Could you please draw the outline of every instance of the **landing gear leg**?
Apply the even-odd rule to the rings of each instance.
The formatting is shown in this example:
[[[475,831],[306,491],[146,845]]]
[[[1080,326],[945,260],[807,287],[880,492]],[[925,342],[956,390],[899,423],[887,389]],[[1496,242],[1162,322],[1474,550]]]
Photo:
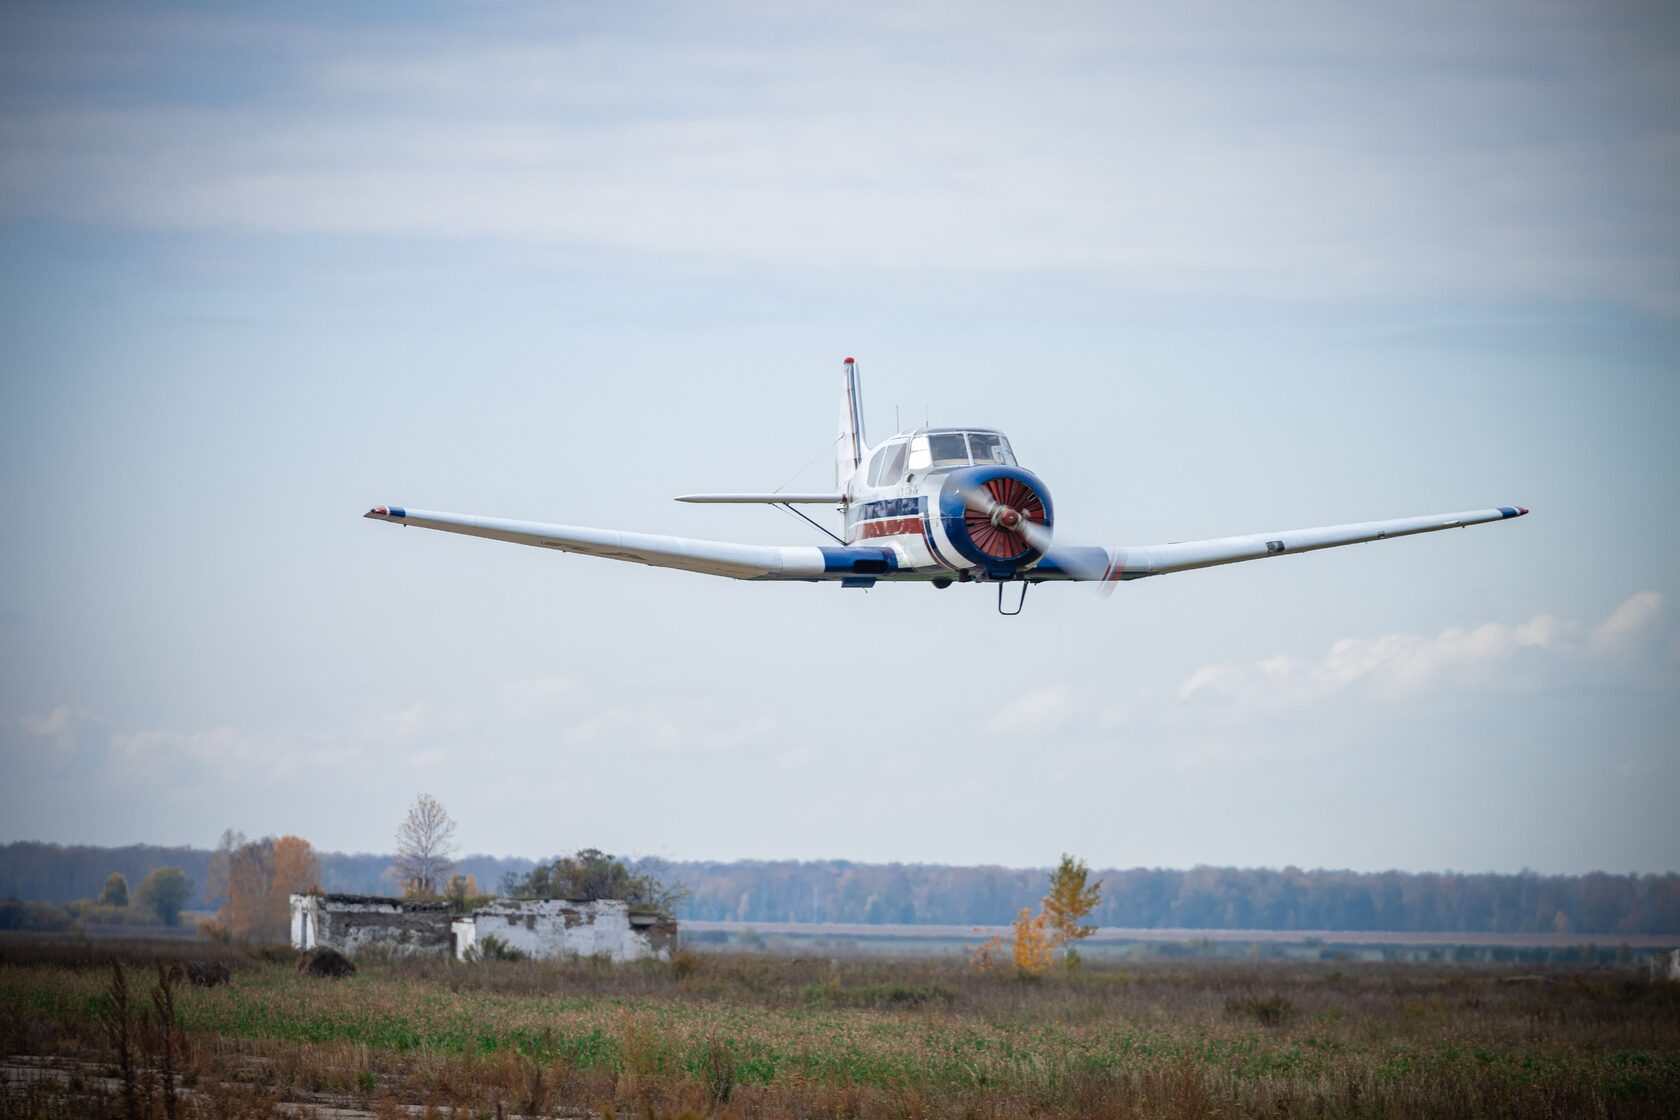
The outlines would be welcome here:
[[[1024,603],[1029,584],[1026,580],[1019,581],[1020,592],[1014,610],[1005,610],[1005,588],[1007,584],[1003,582],[998,583],[998,612],[1002,615],[1008,617],[1019,615],[1024,607]]]

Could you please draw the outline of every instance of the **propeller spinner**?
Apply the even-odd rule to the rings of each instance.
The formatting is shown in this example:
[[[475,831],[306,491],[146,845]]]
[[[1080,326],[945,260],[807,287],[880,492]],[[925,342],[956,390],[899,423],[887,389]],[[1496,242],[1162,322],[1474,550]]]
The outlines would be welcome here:
[[[975,546],[988,556],[1004,561],[1027,557],[1028,553],[1048,554],[1053,540],[1045,503],[1036,490],[1021,479],[1003,476],[979,480],[959,480],[954,488],[964,507],[964,526]],[[1108,570],[1108,555],[1102,550],[1067,548],[1057,558],[1057,565],[1083,581],[1090,581],[1106,595],[1113,592],[1113,584],[1104,580]]]

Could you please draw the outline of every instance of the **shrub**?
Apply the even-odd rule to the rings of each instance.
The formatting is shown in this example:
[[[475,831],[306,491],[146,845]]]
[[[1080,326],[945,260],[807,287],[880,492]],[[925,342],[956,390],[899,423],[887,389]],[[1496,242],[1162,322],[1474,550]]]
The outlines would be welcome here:
[[[107,878],[103,888],[97,900],[102,905],[120,908],[125,908],[128,904],[129,894],[128,885],[125,877],[120,872],[112,872]]]
[[[355,965],[339,952],[330,948],[318,948],[305,953],[298,959],[297,970],[298,974],[334,979],[344,978],[354,975],[357,970]]]
[[[475,944],[467,951],[467,959],[474,962],[491,961],[522,961],[531,959],[530,954],[513,946],[503,939],[493,934],[489,934],[476,940]]]
[[[1226,1010],[1234,1014],[1250,1017],[1263,1025],[1272,1026],[1284,1024],[1295,1015],[1295,1007],[1290,1000],[1278,993],[1263,996],[1234,997],[1226,1001]]]
[[[75,917],[68,908],[57,904],[22,901],[14,898],[0,899],[0,930],[43,932],[56,932],[70,929]]]
[[[180,912],[191,894],[192,885],[180,868],[170,867],[160,867],[148,874],[134,892],[134,904],[140,908],[152,911],[164,925],[173,926],[180,924]]]
[[[701,1060],[701,1068],[710,1099],[714,1107],[721,1107],[727,1103],[737,1080],[735,1054],[727,1042],[714,1034],[708,1042]]]

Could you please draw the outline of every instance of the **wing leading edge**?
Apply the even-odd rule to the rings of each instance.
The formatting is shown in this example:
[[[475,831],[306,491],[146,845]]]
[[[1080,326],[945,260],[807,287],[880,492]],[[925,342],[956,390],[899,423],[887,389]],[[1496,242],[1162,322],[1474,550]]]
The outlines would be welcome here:
[[[373,519],[586,555],[745,580],[869,580],[891,577],[898,569],[897,555],[887,548],[855,547],[768,546],[709,541],[698,539],[511,520],[393,507],[379,506],[363,515]]]
[[[1084,547],[1052,548],[1027,577],[1031,579],[1121,581],[1226,564],[1501,521],[1528,514],[1527,507],[1506,507],[1323,527],[1260,533],[1199,541],[1135,547],[1101,548]]]

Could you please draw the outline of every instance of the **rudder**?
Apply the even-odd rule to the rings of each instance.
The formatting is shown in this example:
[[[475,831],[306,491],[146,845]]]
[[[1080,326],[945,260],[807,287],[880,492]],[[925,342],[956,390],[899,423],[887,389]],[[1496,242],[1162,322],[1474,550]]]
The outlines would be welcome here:
[[[861,399],[861,387],[855,359],[848,357],[843,363],[845,383],[841,404],[838,437],[836,443],[836,488],[842,492],[862,461],[867,451]]]

